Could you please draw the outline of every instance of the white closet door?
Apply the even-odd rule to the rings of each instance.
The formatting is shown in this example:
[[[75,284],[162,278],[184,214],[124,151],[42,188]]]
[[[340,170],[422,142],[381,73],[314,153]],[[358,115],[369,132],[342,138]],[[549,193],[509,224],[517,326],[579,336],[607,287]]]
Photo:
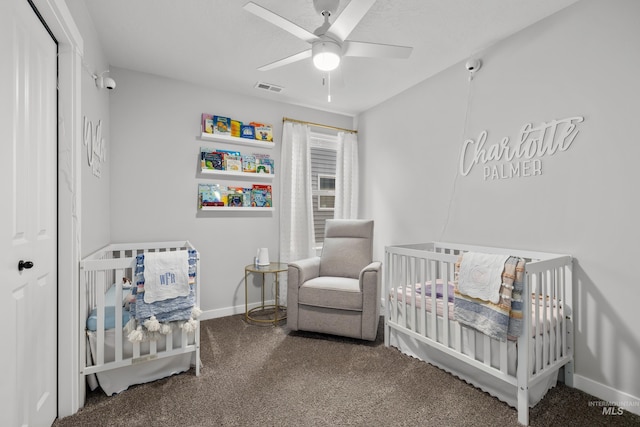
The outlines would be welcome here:
[[[50,426],[57,414],[57,214],[57,142],[56,133],[57,99],[56,95],[57,57],[56,44],[26,0],[1,0],[0,5],[0,107],[0,186],[2,190],[0,204],[0,325],[1,334],[0,363],[2,374],[0,402],[2,418],[0,424],[10,426]]]

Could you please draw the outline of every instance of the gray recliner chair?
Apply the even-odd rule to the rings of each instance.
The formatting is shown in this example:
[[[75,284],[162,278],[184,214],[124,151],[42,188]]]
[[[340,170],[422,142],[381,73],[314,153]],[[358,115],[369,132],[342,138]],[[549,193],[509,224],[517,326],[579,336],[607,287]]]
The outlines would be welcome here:
[[[325,237],[321,256],[289,263],[288,269],[287,308],[287,326],[292,330],[300,330],[324,333],[372,341],[376,339],[380,313],[381,262],[373,261],[373,220],[326,220]]]

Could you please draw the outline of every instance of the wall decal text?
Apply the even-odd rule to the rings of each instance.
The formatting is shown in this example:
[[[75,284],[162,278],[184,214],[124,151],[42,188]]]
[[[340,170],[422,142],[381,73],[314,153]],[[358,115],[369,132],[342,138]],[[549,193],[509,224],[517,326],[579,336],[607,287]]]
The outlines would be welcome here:
[[[525,124],[520,131],[517,142],[512,143],[509,137],[503,137],[501,141],[491,145],[487,144],[488,131],[483,130],[476,140],[468,139],[464,141],[460,157],[459,170],[462,176],[466,176],[477,166],[482,166],[484,180],[506,179],[542,175],[542,159],[556,154],[568,150],[573,143],[578,133],[577,124],[584,121],[582,115],[543,123],[536,126],[530,123]]]

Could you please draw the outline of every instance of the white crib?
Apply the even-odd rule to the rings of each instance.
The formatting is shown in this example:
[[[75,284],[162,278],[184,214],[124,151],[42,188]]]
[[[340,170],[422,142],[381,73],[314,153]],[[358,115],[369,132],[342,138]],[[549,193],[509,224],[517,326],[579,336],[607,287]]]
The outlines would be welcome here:
[[[129,313],[123,302],[130,291],[122,278],[131,278],[135,284],[136,255],[144,253],[185,250],[196,250],[189,241],[172,241],[166,242],[123,244],[111,244],[84,258],[80,263],[80,351],[81,371],[87,378],[89,385],[93,390],[97,386],[95,378],[107,395],[121,392],[131,385],[148,382],[186,371],[194,365],[196,377],[200,374],[200,330],[198,321],[194,332],[186,332],[178,327],[156,340],[140,342],[130,342],[124,329]],[[195,302],[199,307],[200,295],[200,258],[195,251]],[[93,324],[86,322],[91,314]]]
[[[445,370],[518,409],[518,422],[527,426],[529,420],[529,407],[533,407],[556,383],[560,368],[564,367],[564,383],[573,386],[572,271],[572,256],[564,255],[446,243],[411,244],[385,247],[385,345],[397,347],[401,352],[428,362]],[[448,285],[441,286],[443,294],[431,299],[427,286],[415,287],[420,283],[438,284],[454,283],[455,263],[463,252],[474,252],[515,256],[525,260],[522,320],[522,333],[517,340],[499,341],[454,321],[453,305]]]

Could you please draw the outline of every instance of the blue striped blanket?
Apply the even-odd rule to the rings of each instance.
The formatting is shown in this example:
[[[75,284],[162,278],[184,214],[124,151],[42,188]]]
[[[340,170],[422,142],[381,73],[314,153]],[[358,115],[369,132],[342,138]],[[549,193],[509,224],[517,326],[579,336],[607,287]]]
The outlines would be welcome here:
[[[140,254],[136,256],[135,282],[136,286],[132,287],[132,294],[136,299],[130,303],[131,316],[140,322],[149,319],[153,316],[160,322],[167,322],[188,320],[191,318],[192,310],[195,306],[195,283],[196,273],[197,251],[193,250],[189,250],[189,255],[188,259],[189,267],[189,283],[190,291],[189,295],[169,299],[150,303],[145,303],[144,298],[144,254]]]
[[[522,333],[522,293],[524,289],[524,260],[516,257],[508,257],[502,275],[502,283],[500,287],[500,298],[497,304],[475,298],[470,297],[459,292],[458,285],[458,273],[462,258],[461,256],[456,263],[455,268],[454,301],[454,315],[456,320],[464,325],[469,326],[493,338],[504,341],[508,338],[515,339]]]

